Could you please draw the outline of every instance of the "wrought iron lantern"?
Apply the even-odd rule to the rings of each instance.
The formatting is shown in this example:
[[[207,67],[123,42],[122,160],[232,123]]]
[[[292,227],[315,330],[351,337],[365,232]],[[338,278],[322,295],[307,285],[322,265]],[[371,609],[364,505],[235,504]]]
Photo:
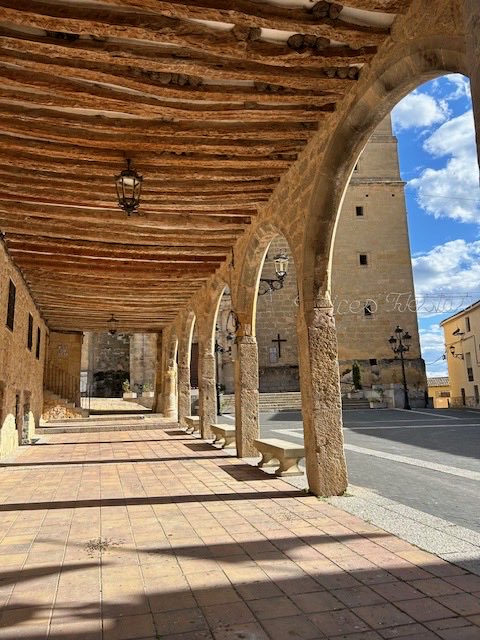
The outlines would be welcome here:
[[[277,278],[274,279],[260,278],[259,285],[258,295],[264,295],[267,293],[279,290],[284,287],[284,281],[287,275],[289,259],[286,254],[277,254],[273,260]]]
[[[455,346],[452,344],[449,348],[450,353],[452,357],[462,359],[463,361],[464,357],[463,353],[456,353]]]
[[[124,210],[129,217],[132,213],[137,213],[140,202],[141,190],[142,186],[143,176],[139,175],[135,169],[131,168],[131,160],[127,158],[127,168],[122,171],[115,179],[118,203],[120,208]]]
[[[404,397],[404,409],[410,410],[411,408],[409,400],[404,358],[404,354],[409,351],[412,338],[408,331],[404,331],[398,324],[394,330],[394,335],[391,336],[388,341],[395,356],[400,356],[401,363]]]
[[[110,318],[107,323],[108,329],[108,333],[112,336],[114,336],[117,332],[118,324],[119,320],[115,318],[113,313],[112,313]]]

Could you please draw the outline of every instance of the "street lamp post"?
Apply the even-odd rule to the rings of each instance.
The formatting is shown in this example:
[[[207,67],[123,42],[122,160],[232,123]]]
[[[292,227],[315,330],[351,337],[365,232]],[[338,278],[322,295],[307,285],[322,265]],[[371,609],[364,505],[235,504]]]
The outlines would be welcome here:
[[[221,400],[220,396],[221,390],[221,386],[219,382],[219,374],[218,353],[225,353],[225,348],[221,346],[218,342],[217,338],[215,337],[214,351],[215,355],[215,361],[216,383],[216,398],[217,412],[217,416],[222,416],[221,407]]]
[[[408,352],[410,348],[410,344],[412,337],[406,330],[405,332],[398,324],[394,331],[394,335],[391,336],[388,341],[395,355],[400,356],[402,371],[404,398],[404,409],[409,410],[411,409],[409,401],[408,391],[405,368],[404,353]]]

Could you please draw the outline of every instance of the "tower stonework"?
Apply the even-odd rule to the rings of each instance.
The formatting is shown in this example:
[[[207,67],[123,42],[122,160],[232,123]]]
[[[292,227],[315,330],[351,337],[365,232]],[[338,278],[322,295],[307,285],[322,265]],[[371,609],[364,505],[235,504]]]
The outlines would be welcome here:
[[[404,191],[405,183],[401,180],[396,139],[392,134],[391,120],[389,115],[375,131],[358,160],[345,195],[337,226],[331,269],[332,299],[337,330],[340,375],[348,385],[354,360],[360,365],[363,385],[401,383],[400,362],[394,358],[388,340],[397,325],[412,335],[412,342],[407,357],[407,380],[412,389],[425,387],[425,372],[420,350]],[[255,332],[258,344],[260,393],[300,390],[298,362],[296,317],[298,296],[295,267],[291,258],[283,289],[258,296]],[[279,253],[293,254],[283,237],[277,237],[269,246],[261,278],[275,278],[273,259]],[[231,392],[229,376],[224,376],[226,392]],[[225,355],[219,378],[231,355]]]
[[[394,360],[388,339],[398,324],[413,337],[408,355],[409,381],[412,387],[424,383],[424,365],[421,359],[404,190],[406,184],[401,180],[398,156],[397,139],[393,136],[390,115],[375,130],[361,155],[353,172],[338,221],[334,245],[332,265],[332,292],[338,340],[338,355],[341,375],[350,370],[354,360],[361,366],[363,380],[367,384],[378,382],[400,382],[398,362]]]

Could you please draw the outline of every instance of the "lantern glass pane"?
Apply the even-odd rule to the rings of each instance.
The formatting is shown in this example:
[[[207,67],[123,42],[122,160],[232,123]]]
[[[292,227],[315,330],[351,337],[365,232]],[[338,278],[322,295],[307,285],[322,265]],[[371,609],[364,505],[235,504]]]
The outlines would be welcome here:
[[[280,277],[282,277],[286,275],[288,270],[288,257],[281,255],[283,256],[278,256],[274,259],[275,267],[276,274]]]

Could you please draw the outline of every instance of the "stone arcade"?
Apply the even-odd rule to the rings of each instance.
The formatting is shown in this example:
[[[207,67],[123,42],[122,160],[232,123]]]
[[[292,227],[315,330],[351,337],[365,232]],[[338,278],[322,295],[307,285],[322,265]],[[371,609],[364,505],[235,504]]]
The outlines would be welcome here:
[[[281,232],[295,263],[299,296],[297,336],[304,423],[307,479],[312,493],[329,495],[342,493],[348,483],[343,448],[336,330],[332,310],[330,260],[335,224],[349,177],[368,138],[399,99],[423,81],[450,71],[470,76],[478,138],[480,134],[480,5],[477,0],[347,0],[345,5],[331,2],[270,4],[251,2],[116,0],[88,3],[9,0],[0,3],[2,78],[0,97],[2,202],[1,306],[14,325],[0,327],[1,452],[7,455],[22,438],[25,406],[32,415],[29,432],[41,411],[43,366],[48,348],[48,370],[68,396],[79,388],[82,332],[105,331],[112,313],[119,321],[119,331],[127,333],[157,332],[157,410],[184,423],[189,410],[190,348],[194,322],[199,344],[199,401],[202,436],[211,436],[210,424],[215,421],[215,323],[221,294],[228,285],[236,318],[235,413],[238,456],[255,455],[254,441],[258,436],[258,358],[255,322],[258,278],[269,243]],[[145,177],[140,213],[127,218],[116,206],[113,180],[128,157]],[[29,343],[30,323],[38,349]]]

